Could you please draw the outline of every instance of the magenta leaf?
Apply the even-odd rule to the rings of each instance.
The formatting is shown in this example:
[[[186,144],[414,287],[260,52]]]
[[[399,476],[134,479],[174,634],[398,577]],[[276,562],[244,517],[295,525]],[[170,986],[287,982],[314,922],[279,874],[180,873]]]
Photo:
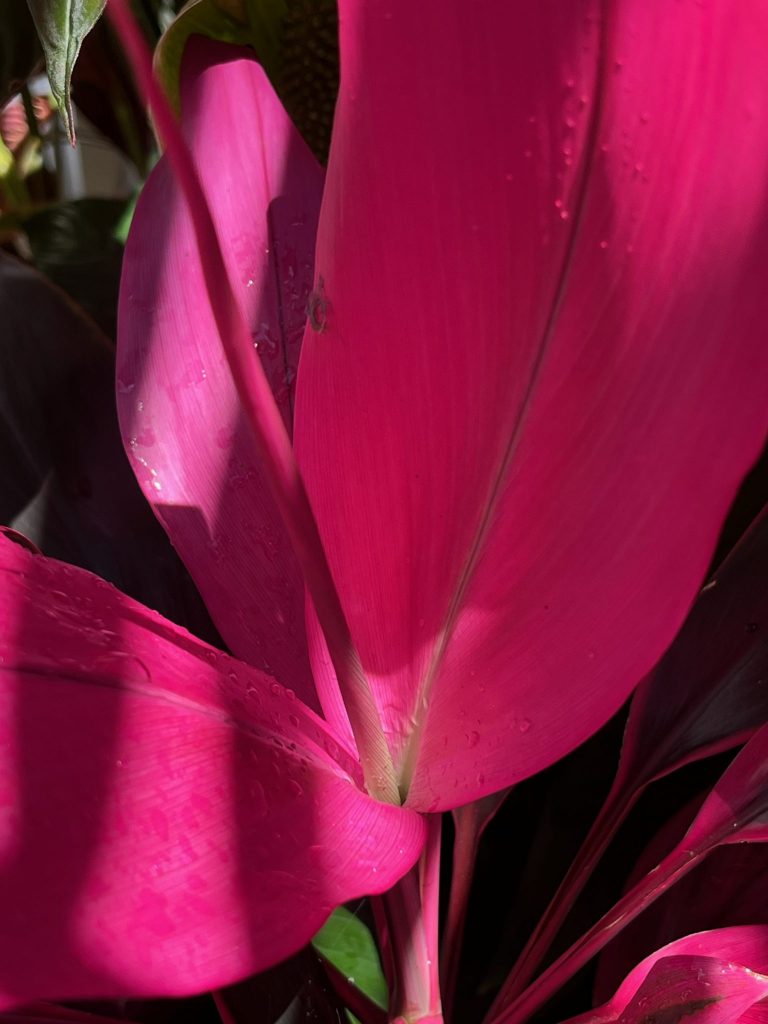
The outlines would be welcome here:
[[[674,644],[633,698],[625,735],[617,786],[635,790],[691,761],[742,743],[768,720],[768,590],[763,583],[768,572],[768,510],[764,511],[704,587]]]
[[[615,1021],[624,1024],[672,1024],[681,1019],[719,1024],[735,1021],[768,995],[768,928],[764,926],[749,926],[697,933],[671,943],[651,955],[630,972],[613,997],[606,1004],[572,1019],[568,1024],[583,1024]]]
[[[717,848],[694,870],[679,881],[650,906],[612,941],[600,956],[595,987],[596,998],[606,999],[637,959],[689,932],[696,932],[768,920],[768,888],[765,884],[765,850],[762,844],[738,843]],[[644,850],[627,883],[628,889],[655,867],[683,835],[701,803],[700,798],[694,807],[687,805],[665,825]]]
[[[503,987],[487,1018],[495,1024],[518,1024],[544,1004],[551,995],[651,904],[719,847],[733,843],[768,841],[768,724],[759,730],[734,760],[707,797],[684,836],[664,858],[629,890],[598,922],[551,965],[516,999],[512,1000],[507,986]]]
[[[251,333],[195,163],[170,106],[153,74],[150,54],[138,25],[133,19],[126,0],[115,0],[108,12],[129,56],[140,88],[151,109],[191,217],[205,292],[205,303],[211,312],[222,352],[232,378],[242,413],[255,441],[264,477],[288,534],[324,635],[359,753],[367,791],[392,805],[401,803],[393,765],[378,711],[350,632],[284,418],[262,364],[251,352]]]
[[[193,576],[224,639],[236,655],[288,681],[307,703],[316,703],[304,636],[304,588],[298,566],[262,470],[258,449],[242,411],[209,304],[199,252],[186,203],[179,194],[166,158],[149,178],[138,205],[126,249],[120,304],[117,397],[125,445],[143,490]],[[313,249],[324,174],[292,125],[251,52],[194,37],[186,47],[181,84],[184,134],[206,190],[238,299],[252,331],[253,357],[260,358],[287,426],[291,430],[294,383],[312,275]]]
[[[763,585],[768,569],[768,512],[763,511],[700,593],[676,640],[648,678],[639,686],[631,705],[616,779],[601,812],[526,946],[504,988],[508,998],[523,989],[622,821],[647,785],[687,763],[743,742],[768,719],[768,589]]]
[[[375,695],[408,805],[428,811],[447,809],[510,785],[556,761],[604,723],[668,647],[700,585],[727,507],[765,438],[767,357],[764,343],[768,137],[755,129],[768,101],[768,68],[759,41],[768,29],[765,6],[750,0],[735,20],[728,4],[667,4],[628,0],[603,13],[595,0],[541,2],[531,9],[493,0],[472,14],[440,0],[341,0],[342,80],[319,229],[313,306],[300,362],[295,428],[298,455],[353,636]]]
[[[214,650],[90,574],[27,552],[21,546],[0,538],[0,775],[0,901],[4,910],[0,938],[0,1007],[38,998],[179,995],[221,986],[269,966],[302,947],[338,903],[391,886],[416,860],[424,841],[424,823],[416,813],[375,802],[361,790],[361,769],[312,711],[267,675]]]

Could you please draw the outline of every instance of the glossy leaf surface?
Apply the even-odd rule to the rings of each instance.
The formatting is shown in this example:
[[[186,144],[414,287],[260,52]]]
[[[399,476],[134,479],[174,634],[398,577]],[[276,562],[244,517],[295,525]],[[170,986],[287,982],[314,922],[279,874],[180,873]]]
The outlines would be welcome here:
[[[765,436],[764,268],[768,259],[765,193],[768,159],[768,69],[758,42],[768,29],[764,4],[720,1],[706,6],[627,0],[604,14],[594,1],[538,3],[533,11],[497,0],[467,19],[459,4],[341,0],[342,81],[318,239],[315,284],[299,374],[295,436],[300,460],[356,644],[372,686],[410,805],[421,810],[447,809],[506,786],[554,762],[604,723],[671,642],[703,577],[726,509]],[[319,656],[314,668],[322,693],[329,689]]]
[[[762,844],[738,843],[717,848],[694,870],[676,883],[613,940],[600,956],[594,991],[598,1000],[606,999],[637,959],[689,933],[747,925],[768,920],[768,892],[765,883],[766,850]],[[693,808],[687,806],[660,830],[643,852],[628,881],[628,889],[656,866],[684,833],[694,814]]]
[[[509,995],[523,989],[621,823],[648,783],[688,763],[741,743],[768,720],[768,631],[766,625],[768,590],[764,584],[768,568],[768,516],[763,511],[701,591],[679,634],[656,668],[639,687],[631,703],[617,775],[610,792],[587,837],[518,960],[505,986]]]
[[[193,576],[222,635],[235,654],[284,680],[308,702],[315,700],[304,635],[304,590],[299,571],[260,467],[257,449],[243,415],[210,309],[202,277],[201,260],[186,207],[163,160],[141,193],[126,250],[119,317],[118,402],[123,437],[140,485]],[[187,46],[182,83],[185,135],[203,180],[242,307],[252,328],[253,359],[261,358],[287,426],[291,425],[293,386],[311,279],[315,226],[323,173],[287,119],[261,69],[247,52],[196,38]]]
[[[0,935],[0,1005],[7,1007],[33,998],[174,995],[203,991],[260,971],[303,946],[339,902],[388,888],[416,860],[424,840],[424,824],[415,813],[374,802],[360,790],[360,766],[340,752],[325,724],[273,679],[218,652],[87,573],[30,553],[15,543],[0,538],[0,616],[4,624],[0,652],[0,896],[5,920]]]
[[[768,841],[768,724],[760,729],[734,760],[706,798],[684,836],[662,860],[642,878],[588,931],[528,986],[517,999],[511,1000],[505,985],[490,1013],[489,1020],[497,1024],[518,1024],[547,1002],[551,995],[648,907],[695,868],[718,847],[747,842],[763,843]]]
[[[375,940],[366,924],[345,907],[338,907],[312,941],[314,948],[346,977],[349,983],[353,984],[382,1009],[387,1007],[388,990]]]
[[[768,995],[768,929],[764,925],[696,933],[669,944],[645,959],[627,976],[614,995],[605,1005],[572,1019],[571,1024],[593,1022],[619,1021],[623,1024],[641,1024],[650,1020],[687,1020],[726,1024],[739,1018]]]

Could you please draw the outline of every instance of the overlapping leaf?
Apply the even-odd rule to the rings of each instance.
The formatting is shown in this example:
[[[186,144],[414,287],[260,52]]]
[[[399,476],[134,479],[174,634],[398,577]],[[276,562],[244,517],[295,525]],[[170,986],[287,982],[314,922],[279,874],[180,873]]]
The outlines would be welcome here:
[[[522,995],[511,1003],[503,989],[489,1018],[496,1024],[517,1024],[543,1004],[553,992],[604,947],[642,912],[677,882],[688,874],[717,848],[735,843],[768,841],[768,724],[760,729],[734,760],[705,800],[684,836],[664,858],[629,890],[616,905],[527,988]]]
[[[2,637],[0,641],[0,894],[4,921],[0,936],[0,1006],[8,1007],[31,998],[184,994],[224,985],[275,963],[307,942],[336,904],[389,887],[417,858],[424,840],[424,824],[415,813],[375,802],[360,789],[360,767],[343,753],[323,722],[273,679],[219,653],[91,575],[31,553],[11,541],[0,539]]]
[[[606,802],[553,899],[533,932],[504,988],[509,997],[523,989],[621,822],[649,783],[690,762],[741,743],[768,721],[768,590],[764,583],[768,573],[768,512],[763,511],[701,591],[681,631],[662,660],[636,692],[631,704],[617,775]]]
[[[690,935],[666,946],[651,955],[631,971],[610,1000],[606,1004],[572,1019],[568,1024],[587,1024],[616,1021],[622,1024],[645,1024],[651,1020],[681,1020],[725,1024],[740,1019],[768,996],[768,929],[765,925],[708,931]],[[765,1008],[755,1016],[747,1017],[751,1021],[765,1020]]]
[[[125,445],[142,489],[190,571],[222,636],[236,655],[282,678],[305,700],[316,703],[304,636],[304,589],[297,565],[262,472],[257,448],[242,414],[203,284],[201,260],[186,207],[163,160],[148,181],[137,207],[126,249],[119,316],[117,403]],[[182,82],[184,131],[205,186],[242,306],[252,330],[253,359],[261,358],[287,426],[291,425],[294,382],[311,278],[315,228],[323,173],[282,110],[263,72],[248,52],[195,38],[187,47]]]
[[[595,993],[598,1000],[606,999],[634,963],[687,933],[745,925],[768,921],[768,892],[765,882],[766,851],[762,844],[738,843],[717,848],[694,870],[661,896],[608,945],[600,957],[595,985]],[[698,797],[694,807],[687,805],[661,829],[644,850],[627,883],[627,888],[631,888],[659,863],[685,832],[701,803]]]
[[[295,435],[298,453],[357,647],[376,697],[409,803],[422,810],[442,810],[502,788],[550,764],[605,723],[671,642],[700,584],[728,504],[764,440],[766,207],[768,135],[754,127],[767,121],[768,68],[757,41],[768,29],[762,3],[702,5],[625,0],[605,14],[595,1],[538,3],[535,13],[499,0],[467,19],[461,5],[346,0],[340,4],[342,79],[318,241],[315,287],[299,373]],[[321,651],[314,664],[320,691],[330,690]]]

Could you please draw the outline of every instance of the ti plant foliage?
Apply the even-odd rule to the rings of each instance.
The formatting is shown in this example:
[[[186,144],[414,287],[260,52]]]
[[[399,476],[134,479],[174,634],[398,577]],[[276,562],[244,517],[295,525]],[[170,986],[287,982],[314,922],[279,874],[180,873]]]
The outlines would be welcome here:
[[[0,263],[3,278],[41,296],[29,345],[46,354],[0,397],[10,439],[0,452],[17,485],[0,549],[0,1011],[19,1019],[87,1022],[90,1010],[151,1021],[154,998],[206,996],[202,1016],[231,1024],[353,1017],[365,1024],[523,1024],[541,1013],[575,1022],[755,1024],[768,1000],[768,926],[763,847],[768,838],[768,514],[762,513],[718,565],[711,564],[729,507],[766,442],[768,213],[768,9],[762,0],[589,0],[467,4],[445,0],[343,0],[330,4],[195,1],[180,13],[151,57],[125,0],[111,0],[108,10],[165,151],[137,200],[122,260],[116,349],[32,271]],[[541,916],[515,943],[495,984],[466,964],[492,952],[472,909],[484,897],[501,917],[510,889]],[[64,90],[91,11],[39,4],[35,15],[64,61]],[[113,371],[118,424],[88,388],[72,407],[70,373]],[[569,827],[564,807],[580,812],[591,757],[606,796],[597,817]],[[638,829],[636,813],[661,786],[682,779],[675,801]],[[546,845],[568,847],[565,878],[543,880]],[[60,455],[35,404],[56,411]],[[626,853],[611,881],[610,851],[623,842]],[[118,434],[136,485],[112,452]],[[66,344],[50,348],[55,321],[65,328]],[[504,851],[489,871],[488,837]],[[177,554],[170,557],[149,509]],[[610,722],[625,729],[620,752]]]

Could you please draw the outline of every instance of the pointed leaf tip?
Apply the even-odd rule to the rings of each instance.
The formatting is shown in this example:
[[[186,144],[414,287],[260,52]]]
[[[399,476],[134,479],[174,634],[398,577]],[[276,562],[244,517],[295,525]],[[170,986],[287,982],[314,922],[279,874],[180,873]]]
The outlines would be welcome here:
[[[84,38],[93,27],[106,6],[106,0],[27,0],[45,54],[47,73],[53,94],[59,105],[61,115],[71,143],[76,144],[75,131],[70,90],[72,73]]]

